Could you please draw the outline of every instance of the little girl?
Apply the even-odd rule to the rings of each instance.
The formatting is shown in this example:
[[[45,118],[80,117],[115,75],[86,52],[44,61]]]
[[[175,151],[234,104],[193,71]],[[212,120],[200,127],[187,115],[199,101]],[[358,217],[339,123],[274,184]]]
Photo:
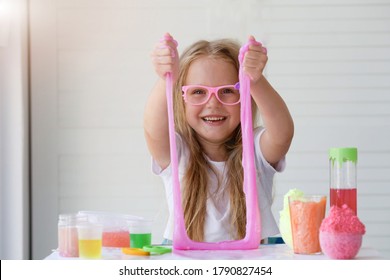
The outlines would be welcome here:
[[[172,240],[173,230],[173,194],[165,82],[166,73],[172,73],[174,85],[173,97],[179,172],[182,193],[184,217],[187,233],[192,240],[210,242],[241,239],[245,236],[246,214],[245,195],[243,191],[242,145],[240,119],[240,98],[238,80],[239,63],[238,58],[240,45],[232,40],[198,41],[187,48],[179,58],[176,42],[166,33],[165,38],[155,48],[152,53],[152,62],[159,78],[147,101],[144,118],[144,127],[147,144],[153,159],[153,172],[161,177],[164,183],[169,211],[169,218],[164,235],[165,239]],[[259,44],[251,44],[244,57],[243,69],[250,78],[250,92],[252,97],[253,117],[259,109],[265,126],[254,128],[254,146],[258,199],[261,216],[261,239],[278,234],[278,228],[271,211],[273,178],[275,173],[283,171],[285,164],[285,156],[290,146],[294,131],[293,121],[285,102],[263,76],[263,71],[268,59],[266,48]],[[251,35],[250,40],[255,40]]]

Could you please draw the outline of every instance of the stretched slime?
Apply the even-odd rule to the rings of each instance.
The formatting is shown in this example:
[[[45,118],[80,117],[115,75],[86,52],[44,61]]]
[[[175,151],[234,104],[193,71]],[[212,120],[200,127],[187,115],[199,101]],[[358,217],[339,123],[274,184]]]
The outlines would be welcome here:
[[[246,207],[247,211],[246,224],[246,235],[243,239],[239,240],[215,242],[199,242],[191,240],[188,236],[185,227],[178,171],[178,162],[176,146],[173,104],[173,96],[172,78],[171,73],[166,73],[166,90],[169,128],[170,150],[173,184],[174,215],[175,223],[173,238],[173,248],[179,250],[231,250],[254,249],[258,247],[260,243],[261,233],[261,225],[260,216],[257,198],[256,177],[254,162],[254,152],[251,101],[251,96],[249,91],[250,83],[250,78],[242,70],[242,64],[244,56],[251,44],[256,45],[261,44],[254,40],[250,40],[240,49],[239,60],[240,64],[239,77],[241,99],[240,103],[241,109],[242,144],[243,148],[242,161],[244,173],[244,180],[243,185],[246,198]],[[164,40],[176,42],[171,36],[165,35]]]

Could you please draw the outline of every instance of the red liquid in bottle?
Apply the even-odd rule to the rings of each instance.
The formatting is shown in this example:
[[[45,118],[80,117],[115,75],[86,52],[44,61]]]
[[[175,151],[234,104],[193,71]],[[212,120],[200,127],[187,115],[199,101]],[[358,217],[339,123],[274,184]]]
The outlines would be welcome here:
[[[336,205],[336,206],[340,207],[344,204],[345,204],[354,211],[355,215],[357,215],[357,190],[356,188],[352,189],[338,189],[330,188],[330,206]]]

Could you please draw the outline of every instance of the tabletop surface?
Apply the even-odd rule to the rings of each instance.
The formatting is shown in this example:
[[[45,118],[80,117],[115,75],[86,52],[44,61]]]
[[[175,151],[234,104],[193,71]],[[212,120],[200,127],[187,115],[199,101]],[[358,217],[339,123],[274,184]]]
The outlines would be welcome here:
[[[109,260],[115,260],[138,259],[144,260],[151,259],[160,259],[173,260],[178,259],[189,260],[193,259],[200,260],[252,260],[260,259],[265,260],[328,260],[329,258],[322,253],[313,255],[294,254],[292,250],[285,244],[274,244],[270,245],[260,245],[258,249],[248,250],[173,250],[172,253],[168,253],[160,255],[141,256],[127,255],[122,253],[120,248],[103,248],[102,253],[102,259]],[[355,259],[371,260],[384,259],[376,250],[363,246],[359,252]],[[80,258],[69,258],[61,257],[55,249],[51,254],[44,259],[47,260],[77,260]]]

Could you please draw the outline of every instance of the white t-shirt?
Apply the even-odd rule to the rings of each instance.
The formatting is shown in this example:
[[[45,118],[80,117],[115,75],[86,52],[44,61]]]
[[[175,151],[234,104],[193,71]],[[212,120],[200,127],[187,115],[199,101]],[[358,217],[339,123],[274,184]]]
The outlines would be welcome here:
[[[256,172],[256,181],[261,219],[261,239],[278,234],[279,230],[271,210],[272,200],[273,177],[276,172],[282,172],[285,167],[285,157],[273,168],[264,158],[260,148],[259,141],[262,134],[265,130],[261,127],[254,129],[255,160]],[[217,191],[217,177],[210,171],[210,178],[209,193],[206,205],[207,209],[204,230],[205,242],[214,242],[235,239],[231,234],[229,216],[230,207],[229,194],[223,191],[225,181],[222,181],[222,187]],[[153,159],[152,164],[152,170],[154,174],[158,175],[162,178],[165,189],[168,205],[169,215],[167,225],[164,234],[165,239],[173,240],[174,219],[173,190],[171,164],[163,171]],[[179,180],[181,181],[184,175],[185,167],[189,157],[189,150],[179,134],[176,134],[176,140],[179,170]],[[227,177],[223,175],[225,162],[216,162],[209,160],[222,179]]]

